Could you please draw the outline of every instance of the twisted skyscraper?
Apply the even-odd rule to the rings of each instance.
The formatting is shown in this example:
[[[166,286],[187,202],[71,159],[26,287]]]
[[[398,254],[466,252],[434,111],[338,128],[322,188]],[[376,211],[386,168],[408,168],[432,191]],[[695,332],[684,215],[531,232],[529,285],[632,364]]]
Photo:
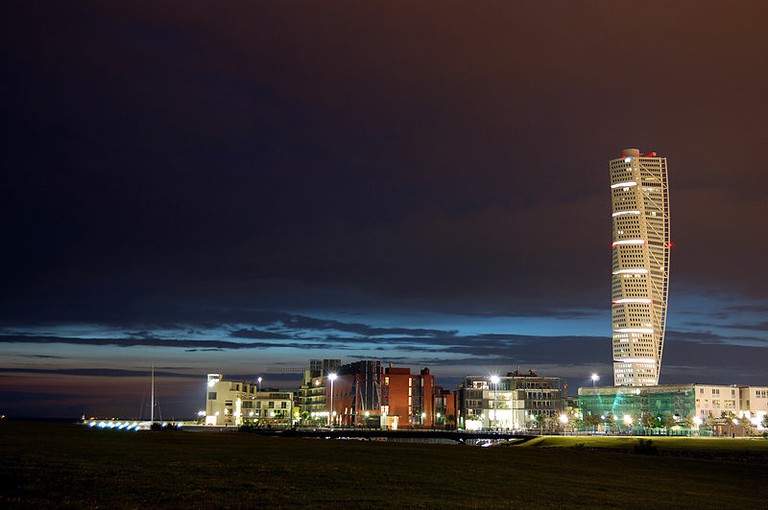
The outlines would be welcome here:
[[[658,157],[653,152],[642,157],[638,149],[625,149],[621,158],[610,161],[610,177],[612,200],[613,237],[612,250],[612,342],[614,366],[614,384],[618,386],[645,386],[658,385],[664,342],[667,308],[670,246],[669,227],[669,202],[666,158]]]

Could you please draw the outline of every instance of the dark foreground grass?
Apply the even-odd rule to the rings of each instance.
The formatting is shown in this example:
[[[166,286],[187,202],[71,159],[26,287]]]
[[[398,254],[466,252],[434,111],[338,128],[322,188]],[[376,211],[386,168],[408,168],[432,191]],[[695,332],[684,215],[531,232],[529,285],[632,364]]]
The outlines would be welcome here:
[[[581,444],[588,448],[604,448],[632,450],[640,439],[650,440],[662,452],[673,454],[680,451],[730,455],[748,454],[757,457],[764,457],[768,460],[768,440],[759,437],[731,439],[727,438],[664,436],[648,436],[638,437],[616,436],[542,436],[521,445],[529,447],[571,447]]]
[[[10,422],[0,422],[0,508],[332,508],[590,508],[766,508],[768,504],[768,466],[763,462],[736,462],[663,456],[649,456],[602,449],[506,447],[502,448],[263,437],[257,435],[233,433],[156,432],[135,433],[86,429],[82,426]]]

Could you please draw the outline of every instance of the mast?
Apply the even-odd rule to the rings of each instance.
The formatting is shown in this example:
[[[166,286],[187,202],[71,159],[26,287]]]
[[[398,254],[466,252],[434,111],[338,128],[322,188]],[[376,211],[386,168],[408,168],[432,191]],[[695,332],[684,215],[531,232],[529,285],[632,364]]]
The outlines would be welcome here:
[[[154,363],[151,366],[151,402],[150,421],[154,423],[154,412],[155,402],[154,404],[155,396],[154,371]]]

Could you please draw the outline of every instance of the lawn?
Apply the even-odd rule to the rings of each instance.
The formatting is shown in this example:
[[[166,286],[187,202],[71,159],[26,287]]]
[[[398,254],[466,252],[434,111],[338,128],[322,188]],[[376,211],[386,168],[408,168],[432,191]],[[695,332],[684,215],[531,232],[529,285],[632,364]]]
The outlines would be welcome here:
[[[606,443],[609,449],[600,448],[598,442],[616,438],[595,438],[595,444],[573,447],[594,438],[562,438],[537,440],[530,446],[480,448],[467,446],[265,437],[252,434],[195,432],[128,432],[90,429],[79,426],[2,421],[0,425],[0,450],[4,456],[0,469],[0,508],[56,507],[61,508],[300,508],[528,508],[703,508],[766,507],[768,503],[768,468],[764,457],[741,462],[664,455],[652,456],[632,453],[632,439],[620,438],[625,451],[613,450],[618,443]],[[730,439],[717,448],[742,444]],[[682,443],[669,443],[669,448],[689,448]],[[666,441],[680,438],[659,438],[659,450]]]
[[[768,440],[759,437],[734,439],[726,438],[663,436],[634,437],[620,436],[545,436],[528,441],[522,446],[551,447],[572,447],[581,444],[588,448],[614,448],[631,450],[639,439],[649,439],[658,447],[659,451],[673,453],[681,450],[693,452],[713,452],[752,453],[768,456]]]

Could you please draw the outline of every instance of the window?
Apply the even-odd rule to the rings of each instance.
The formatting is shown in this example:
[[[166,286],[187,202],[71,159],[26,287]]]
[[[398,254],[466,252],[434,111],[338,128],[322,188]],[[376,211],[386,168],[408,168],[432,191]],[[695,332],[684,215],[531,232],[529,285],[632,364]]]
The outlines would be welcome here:
[[[275,405],[274,401],[269,401],[268,403],[268,407],[269,409],[273,409],[274,407],[274,403]]]
[[[283,409],[287,409],[287,402],[282,402],[281,404],[281,408]]]
[[[217,398],[217,392],[208,392],[208,400],[216,400]]]

